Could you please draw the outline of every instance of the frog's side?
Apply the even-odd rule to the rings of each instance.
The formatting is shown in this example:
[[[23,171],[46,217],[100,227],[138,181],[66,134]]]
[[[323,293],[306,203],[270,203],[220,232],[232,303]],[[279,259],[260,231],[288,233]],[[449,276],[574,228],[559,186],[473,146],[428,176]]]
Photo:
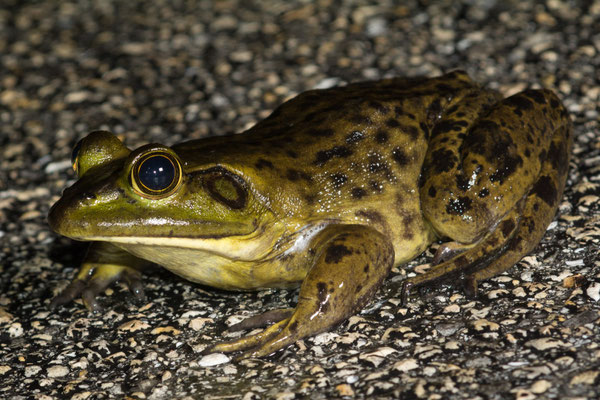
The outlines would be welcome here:
[[[61,304],[81,295],[89,308],[97,308],[96,295],[117,279],[125,279],[135,292],[141,292],[138,270],[149,259],[192,281],[227,289],[250,289],[291,286],[302,283],[297,308],[269,315],[278,321],[259,334],[215,346],[213,351],[246,351],[245,355],[264,356],[297,340],[331,328],[365,306],[393,266],[418,256],[433,240],[446,239],[429,272],[407,280],[404,290],[444,278],[461,278],[470,293],[476,290],[477,282],[508,269],[537,244],[554,215],[565,185],[571,141],[571,125],[565,109],[550,90],[529,90],[506,99],[473,83],[465,73],[459,71],[431,79],[394,79],[354,84],[339,88],[306,92],[280,106],[273,114],[243,134],[192,141],[171,147],[151,144],[131,152],[109,132],[95,132],[82,140],[75,162],[80,180],[66,191],[50,212],[49,221],[54,230],[71,238],[94,241],[76,279],[52,304]],[[174,173],[152,190],[143,187],[145,163],[152,156],[170,160]],[[247,327],[259,320],[250,319]]]

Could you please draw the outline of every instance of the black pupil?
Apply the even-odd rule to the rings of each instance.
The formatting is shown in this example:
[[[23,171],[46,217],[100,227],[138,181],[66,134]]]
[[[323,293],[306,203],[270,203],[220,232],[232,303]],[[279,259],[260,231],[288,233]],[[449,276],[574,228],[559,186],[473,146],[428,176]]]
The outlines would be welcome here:
[[[150,157],[144,161],[142,163],[139,169],[139,174],[138,174],[140,182],[147,188],[153,191],[160,191],[169,187],[175,178],[175,168],[172,162],[164,156],[157,155]]]

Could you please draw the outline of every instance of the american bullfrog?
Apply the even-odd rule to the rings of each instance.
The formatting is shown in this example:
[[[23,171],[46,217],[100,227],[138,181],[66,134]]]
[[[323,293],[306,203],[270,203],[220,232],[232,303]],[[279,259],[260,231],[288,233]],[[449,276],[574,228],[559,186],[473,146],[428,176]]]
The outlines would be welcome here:
[[[463,282],[467,293],[475,294],[478,282],[508,269],[536,246],[554,216],[565,185],[571,144],[571,124],[567,112],[551,90],[527,90],[506,98],[473,82],[464,72],[456,71],[434,78],[397,78],[305,92],[288,101],[245,133],[190,141],[169,147],[152,143],[131,151],[109,131],[95,131],[80,141],[73,152],[73,166],[79,178],[50,210],[48,219],[53,231],[74,239],[93,242],[76,278],[52,303],[54,307],[81,295],[88,309],[98,309],[97,295],[118,279],[128,283],[133,292],[141,294],[140,271],[151,261],[193,282],[229,290],[247,290],[301,286],[296,308],[267,313],[275,322],[260,333],[211,347],[215,352],[242,352],[243,357],[268,355],[301,339],[330,329],[367,305],[393,266],[405,263],[424,251],[433,241],[444,241],[434,257],[430,271],[405,280],[404,295],[413,287],[449,280]],[[262,324],[261,317],[250,318],[244,327]]]

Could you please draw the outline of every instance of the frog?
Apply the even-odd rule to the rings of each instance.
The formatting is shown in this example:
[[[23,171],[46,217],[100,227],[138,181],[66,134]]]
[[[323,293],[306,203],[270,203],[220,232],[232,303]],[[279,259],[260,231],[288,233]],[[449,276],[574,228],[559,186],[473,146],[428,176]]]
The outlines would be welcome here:
[[[304,338],[332,329],[367,306],[395,266],[399,270],[434,244],[439,244],[428,271],[405,278],[400,289],[403,302],[414,288],[437,286],[445,282],[461,284],[468,295],[476,295],[479,282],[506,271],[537,246],[555,215],[565,187],[572,143],[572,125],[567,111],[555,93],[548,89],[528,89],[508,97],[474,82],[465,71],[456,70],[436,77],[391,78],[306,91],[287,101],[245,132],[199,139],[168,146],[154,143],[130,150],[110,131],[93,131],[75,146],[72,162],[78,178],[49,210],[48,220],[52,231],[75,240],[92,242],[75,279],[51,301],[54,308],[80,297],[88,310],[99,310],[98,295],[119,280],[137,296],[143,296],[142,273],[153,262],[192,282],[222,290],[239,291],[300,287],[296,306],[256,315],[241,322],[239,329],[265,328],[234,339],[210,345],[204,352],[236,353],[242,358],[267,356]]]

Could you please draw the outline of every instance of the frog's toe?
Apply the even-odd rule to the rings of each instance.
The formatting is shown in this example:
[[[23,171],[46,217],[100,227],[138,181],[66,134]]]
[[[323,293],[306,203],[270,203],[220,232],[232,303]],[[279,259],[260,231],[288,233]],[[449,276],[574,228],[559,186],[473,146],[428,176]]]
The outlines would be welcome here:
[[[99,312],[102,308],[96,298],[101,293],[117,281],[122,281],[134,295],[138,299],[144,298],[144,292],[141,280],[141,273],[136,269],[124,266],[108,265],[94,265],[84,264],[77,276],[64,290],[51,301],[50,308],[53,309],[60,305],[65,304],[81,296],[83,302],[87,309],[93,312]]]
[[[81,296],[83,301],[86,308],[92,312],[98,312],[102,310],[102,308],[96,298],[101,293],[109,287],[116,279],[110,279],[98,278],[92,277],[85,288],[82,292]]]
[[[260,347],[269,342],[271,338],[277,336],[289,322],[289,318],[278,322],[270,326],[257,334],[245,336],[241,338],[232,341],[220,343],[208,348],[202,352],[205,354],[214,353],[218,352],[227,353],[240,351],[248,351],[248,352],[246,357],[240,356],[243,358],[247,358],[252,351],[248,350]]]
[[[76,298],[81,295],[86,286],[86,282],[80,279],[75,279],[61,292],[52,299],[49,306],[50,309],[54,309],[61,305],[68,303],[72,301]]]
[[[230,332],[235,332],[243,330],[249,330],[257,328],[262,328],[274,323],[281,321],[288,318],[293,314],[294,310],[293,308],[289,308],[285,309],[280,309],[268,311],[264,313],[244,319],[244,320],[229,327],[228,330]]]
[[[120,279],[124,282],[136,299],[137,300],[141,300],[145,298],[145,294],[142,281],[142,273],[135,269],[129,268],[122,272]]]

